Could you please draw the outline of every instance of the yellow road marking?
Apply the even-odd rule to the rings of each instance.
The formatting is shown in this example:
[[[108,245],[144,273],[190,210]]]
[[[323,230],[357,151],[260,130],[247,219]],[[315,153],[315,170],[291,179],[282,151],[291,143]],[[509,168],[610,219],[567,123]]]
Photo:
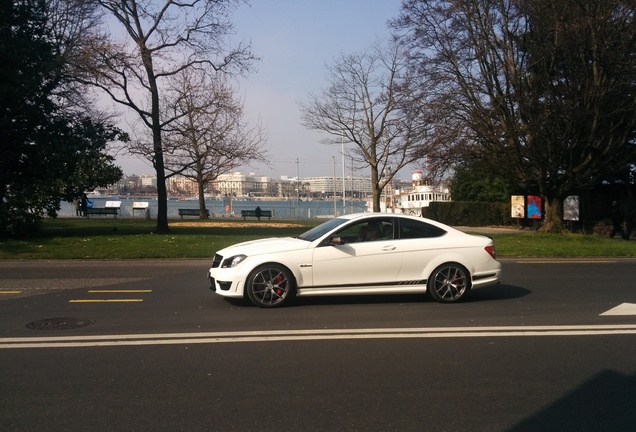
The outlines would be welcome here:
[[[151,290],[90,290],[87,292],[92,293],[148,293],[153,291]]]
[[[69,300],[70,303],[117,303],[138,302],[143,302],[143,299],[96,299],[94,300]]]
[[[143,302],[143,299],[82,299],[78,300],[69,300],[70,303],[116,303]],[[120,294],[125,293],[149,293],[153,290],[122,290],[106,289],[102,290],[98,289],[88,290],[87,293],[116,293]]]
[[[19,294],[23,291],[0,291],[0,294]]]

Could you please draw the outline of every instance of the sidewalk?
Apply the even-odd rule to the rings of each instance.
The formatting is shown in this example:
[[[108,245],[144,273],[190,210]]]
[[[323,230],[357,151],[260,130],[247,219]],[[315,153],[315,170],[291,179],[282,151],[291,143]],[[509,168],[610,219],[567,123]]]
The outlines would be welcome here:
[[[516,227],[483,227],[461,226],[456,226],[452,228],[454,228],[464,232],[478,233],[485,234],[509,234],[518,233],[529,232],[529,229],[519,229]]]

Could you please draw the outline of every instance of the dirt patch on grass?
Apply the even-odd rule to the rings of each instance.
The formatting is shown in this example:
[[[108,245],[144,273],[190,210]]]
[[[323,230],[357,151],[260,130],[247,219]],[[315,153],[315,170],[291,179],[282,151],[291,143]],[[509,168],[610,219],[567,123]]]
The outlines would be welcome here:
[[[238,222],[201,221],[203,222],[172,222],[168,225],[178,227],[204,227],[227,228],[253,228],[257,227],[264,228],[294,228],[301,227],[304,225],[290,223],[270,222]]]

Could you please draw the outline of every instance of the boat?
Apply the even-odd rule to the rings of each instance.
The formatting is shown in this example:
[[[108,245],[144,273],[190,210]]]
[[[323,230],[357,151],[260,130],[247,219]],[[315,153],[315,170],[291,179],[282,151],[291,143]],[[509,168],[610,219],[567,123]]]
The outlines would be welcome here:
[[[434,187],[425,183],[422,175],[422,171],[417,170],[412,173],[412,183],[410,188],[397,190],[393,193],[383,194],[380,204],[380,211],[387,213],[400,213],[414,215],[421,215],[423,207],[428,207],[431,202],[446,202],[451,201],[450,192],[448,188],[442,186]],[[370,198],[367,202],[367,210],[371,212],[372,206],[372,202]]]

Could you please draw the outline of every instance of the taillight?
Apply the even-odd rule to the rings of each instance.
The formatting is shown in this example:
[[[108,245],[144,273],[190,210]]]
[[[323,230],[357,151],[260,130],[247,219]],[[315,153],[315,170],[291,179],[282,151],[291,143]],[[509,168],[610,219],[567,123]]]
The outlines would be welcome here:
[[[494,245],[490,245],[485,247],[485,251],[490,255],[491,255],[493,259],[496,259],[496,252],[495,247]]]

